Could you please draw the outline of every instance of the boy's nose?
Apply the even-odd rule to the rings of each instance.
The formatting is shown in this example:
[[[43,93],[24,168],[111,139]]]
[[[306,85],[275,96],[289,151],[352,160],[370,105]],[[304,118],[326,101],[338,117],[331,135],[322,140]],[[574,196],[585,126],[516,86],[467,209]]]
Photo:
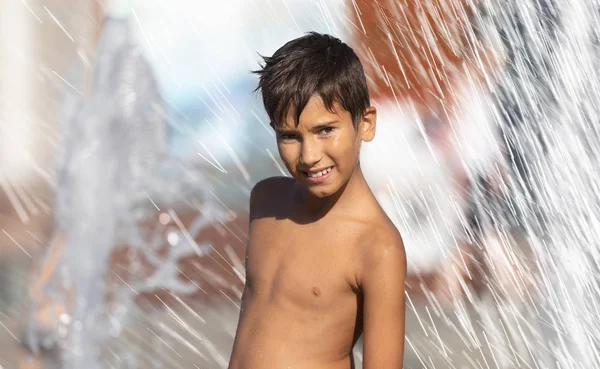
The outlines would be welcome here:
[[[317,144],[310,142],[306,142],[309,140],[303,142],[301,151],[300,162],[308,169],[312,167],[320,161],[322,157],[321,152]]]

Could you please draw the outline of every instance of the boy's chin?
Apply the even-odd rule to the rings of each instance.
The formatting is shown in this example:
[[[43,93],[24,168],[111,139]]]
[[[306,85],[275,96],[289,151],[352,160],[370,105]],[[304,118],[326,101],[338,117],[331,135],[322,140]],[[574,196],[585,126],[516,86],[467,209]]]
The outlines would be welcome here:
[[[317,198],[325,198],[332,195],[336,193],[339,188],[335,188],[331,185],[327,186],[312,185],[308,185],[304,183],[303,185],[309,193],[313,196]]]
[[[311,183],[307,181],[304,174],[299,174],[300,178],[295,178],[298,183],[303,187],[304,187],[309,194],[317,198],[325,198],[334,194],[341,188],[335,184],[331,183],[323,183],[319,184]]]
[[[324,191],[315,191],[308,188],[308,190],[314,197],[319,198],[325,198],[332,195],[333,193],[328,192]]]

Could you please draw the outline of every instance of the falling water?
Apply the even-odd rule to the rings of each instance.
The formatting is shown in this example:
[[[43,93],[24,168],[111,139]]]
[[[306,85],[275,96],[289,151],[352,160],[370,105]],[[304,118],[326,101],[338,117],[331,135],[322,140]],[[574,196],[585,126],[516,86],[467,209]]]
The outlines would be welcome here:
[[[551,1],[509,2],[496,5],[496,24],[503,35],[509,58],[507,73],[502,80],[501,119],[503,132],[509,151],[513,171],[503,195],[510,199],[503,215],[489,208],[496,219],[496,224],[503,225],[516,221],[524,230],[532,252],[533,275],[530,280],[532,297],[524,296],[513,304],[514,311],[526,311],[513,322],[526,322],[533,316],[538,320],[531,325],[523,324],[525,332],[537,326],[537,330],[517,337],[541,367],[574,368],[590,368],[599,366],[597,333],[600,327],[597,317],[599,297],[597,280],[598,266],[598,149],[599,135],[597,123],[600,99],[598,88],[598,1]]]
[[[485,260],[487,267],[484,279],[488,288],[474,303],[478,316],[456,330],[457,337],[469,336],[467,347],[474,352],[486,349],[491,353],[487,362],[472,363],[473,367],[595,368],[600,366],[597,333],[600,328],[598,318],[598,205],[599,135],[597,121],[600,103],[598,65],[598,2],[594,1],[525,1],[481,2],[478,15],[480,37],[503,47],[505,65],[489,77],[495,97],[490,107],[505,144],[506,167],[497,167],[493,177],[501,183],[493,192],[486,186],[479,186],[474,193],[480,226],[499,235],[498,241],[483,245],[494,258]],[[478,324],[484,327],[483,337],[472,332]],[[455,313],[460,314],[461,304],[455,303]],[[516,228],[520,234],[517,241],[513,233]],[[500,249],[506,253],[494,253]]]
[[[211,188],[202,175],[191,170],[165,154],[166,126],[162,103],[154,77],[140,50],[132,40],[129,21],[107,18],[104,23],[98,49],[93,89],[87,101],[81,101],[66,127],[66,150],[61,166],[57,198],[58,220],[55,241],[48,250],[49,256],[58,250],[59,259],[53,278],[43,288],[43,293],[64,307],[59,319],[59,327],[41,328],[33,318],[29,323],[27,338],[29,347],[36,351],[45,346],[60,345],[64,368],[98,368],[101,350],[107,339],[117,337],[125,324],[127,316],[135,310],[134,298],[144,292],[165,288],[183,295],[195,292],[199,286],[179,280],[178,262],[183,256],[207,253],[207,245],[196,245],[193,239],[199,231],[222,218],[222,214],[209,198]],[[150,275],[136,276],[136,267],[132,264],[132,279],[118,286],[110,286],[108,282],[111,254],[117,245],[125,244],[140,253],[154,269]],[[172,207],[195,202],[202,207],[202,214],[196,218],[189,230],[173,230],[165,236],[157,233],[144,234],[143,222],[155,220],[159,204],[169,204],[160,216],[177,219]],[[162,247],[167,243],[169,247],[165,256]],[[37,311],[35,299],[31,311]],[[134,360],[128,367],[136,365]]]
[[[481,229],[498,235],[497,242],[473,245],[501,258],[484,258],[486,292],[454,302],[453,311],[437,312],[433,303],[428,307],[453,333],[454,340],[463,342],[468,356],[486,349],[488,360],[471,360],[470,368],[600,368],[597,274],[600,221],[597,144],[600,134],[597,122],[600,106],[598,66],[598,2],[593,0],[520,0],[486,1],[477,2],[477,38],[491,42],[502,56],[503,66],[486,77],[494,94],[481,102],[489,111],[499,132],[507,161],[491,175],[500,183],[492,192],[487,186],[476,187],[472,195]],[[157,248],[141,234],[137,225],[155,211],[153,200],[164,204],[183,201],[179,189],[194,185],[203,203],[209,203],[208,186],[199,174],[189,184],[174,180],[167,170],[189,171],[164,156],[165,123],[155,82],[138,48],[131,41],[125,22],[110,20],[104,26],[98,54],[96,83],[90,99],[78,108],[67,129],[67,151],[62,168],[58,199],[60,227],[66,238],[60,271],[44,291],[72,309],[60,319],[64,326],[57,339],[65,349],[65,368],[98,367],[99,347],[111,337],[118,337],[134,307],[132,289],[151,290],[158,282],[181,294],[193,292],[194,286],[177,281],[175,261],[182,255],[199,251],[184,241],[165,261],[156,259],[157,272],[165,278],[133,281],[116,292],[118,303],[109,309],[105,303],[107,262],[114,245],[124,241],[150,255]],[[446,358],[445,367],[457,367],[441,344],[436,353],[424,352],[410,340],[414,332],[408,332],[408,345],[423,366],[434,367],[428,356],[438,355]],[[35,348],[44,342],[44,333],[30,324],[29,345]],[[205,344],[216,357],[214,366],[226,367],[222,354],[230,348]],[[420,323],[431,342],[437,341],[435,324]],[[197,230],[219,216],[217,210],[199,221]],[[467,314],[466,302],[475,307],[475,315]],[[217,319],[232,319],[218,313]],[[155,235],[156,244],[165,241]],[[108,322],[101,331],[94,328]],[[322,10],[327,6],[310,3]],[[470,172],[472,180],[479,174]]]

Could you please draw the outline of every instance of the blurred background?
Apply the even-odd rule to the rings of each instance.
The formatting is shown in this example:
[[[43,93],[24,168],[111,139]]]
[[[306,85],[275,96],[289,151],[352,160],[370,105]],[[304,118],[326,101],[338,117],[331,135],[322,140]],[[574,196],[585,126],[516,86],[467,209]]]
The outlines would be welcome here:
[[[361,164],[371,188],[404,237],[408,255],[406,368],[600,368],[597,338],[597,159],[597,9],[596,1],[494,1],[426,0],[420,1],[282,0],[166,1],[154,0],[0,0],[0,348],[0,368],[226,368],[236,327],[243,281],[249,191],[257,181],[269,176],[286,175],[253,75],[262,60],[288,41],[309,31],[329,33],[352,45],[361,58],[379,117],[376,140],[363,146]],[[361,348],[354,353],[361,363]]]

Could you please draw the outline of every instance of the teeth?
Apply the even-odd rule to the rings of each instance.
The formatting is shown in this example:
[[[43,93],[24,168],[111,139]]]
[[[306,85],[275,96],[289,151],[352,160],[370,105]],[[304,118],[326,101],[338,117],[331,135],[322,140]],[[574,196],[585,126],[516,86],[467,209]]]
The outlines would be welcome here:
[[[312,178],[316,178],[320,177],[325,174],[331,172],[332,167],[326,169],[325,170],[314,173],[309,173],[309,176]]]

